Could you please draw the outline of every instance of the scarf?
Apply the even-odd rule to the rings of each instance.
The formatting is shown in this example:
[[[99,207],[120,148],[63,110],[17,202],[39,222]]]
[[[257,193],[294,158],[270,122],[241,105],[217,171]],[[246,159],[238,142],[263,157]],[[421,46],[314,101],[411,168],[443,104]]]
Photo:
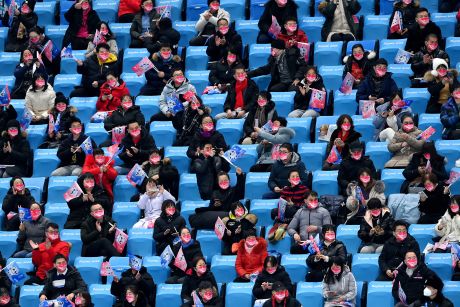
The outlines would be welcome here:
[[[253,118],[257,119],[258,123],[258,127],[261,127],[265,125],[267,121],[267,115],[266,117],[265,107],[258,107],[256,110],[255,117]]]
[[[201,136],[205,138],[210,138],[212,135],[214,131],[214,129],[210,131],[205,131],[201,129],[200,132]]]
[[[246,78],[245,80],[241,82],[237,81],[235,86],[236,94],[236,102],[234,108],[235,110],[239,108],[243,108],[244,104],[243,95],[244,90],[246,89],[248,84],[248,80]]]

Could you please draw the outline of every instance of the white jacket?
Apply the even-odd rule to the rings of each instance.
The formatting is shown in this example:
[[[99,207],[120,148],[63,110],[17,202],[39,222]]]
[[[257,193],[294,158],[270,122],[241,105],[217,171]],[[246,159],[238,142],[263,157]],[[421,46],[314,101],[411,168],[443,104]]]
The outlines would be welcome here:
[[[438,222],[435,227],[435,232],[437,236],[442,237],[439,243],[444,243],[445,241],[450,242],[460,242],[460,215],[458,214],[452,218],[448,211],[441,217],[441,218]]]
[[[221,8],[217,11],[217,17],[211,16],[207,22],[205,18],[204,17],[204,13],[208,12],[210,10],[207,10],[204,12],[200,14],[200,17],[195,26],[196,31],[200,33],[197,35],[201,35],[201,33],[204,29],[207,23],[209,22],[215,26],[217,26],[217,21],[222,18],[228,19],[227,20],[230,25],[230,15],[228,12]]]
[[[32,85],[28,90],[25,97],[25,106],[33,116],[34,115],[39,116],[43,118],[48,118],[49,110],[53,108],[56,95],[54,89],[49,83],[46,91],[35,91],[37,92],[32,91]]]
[[[161,214],[161,209],[162,205],[165,200],[171,200],[176,202],[176,200],[166,189],[163,193],[159,193],[154,197],[150,197],[145,193],[141,195],[137,205],[139,209],[144,209],[145,220],[154,220],[158,218]]]

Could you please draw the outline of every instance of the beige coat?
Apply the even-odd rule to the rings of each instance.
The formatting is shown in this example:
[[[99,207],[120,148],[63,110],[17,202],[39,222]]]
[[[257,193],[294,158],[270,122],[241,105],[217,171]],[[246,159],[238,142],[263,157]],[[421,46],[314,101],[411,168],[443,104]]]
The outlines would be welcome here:
[[[414,153],[420,152],[425,141],[415,139],[423,132],[416,127],[414,127],[413,130],[408,133],[404,132],[401,128],[398,132],[396,132],[392,140],[388,145],[389,151],[394,154],[392,158],[385,164],[385,168],[405,168],[409,163]],[[409,138],[407,140],[403,139],[404,135],[409,135]],[[403,146],[404,143],[408,144],[403,147]]]
[[[460,215],[455,215],[453,219],[447,210],[446,212],[438,222],[435,227],[435,232],[437,236],[441,237],[440,243],[449,242],[460,242]]]
[[[35,91],[37,92],[32,91],[32,85],[28,90],[25,97],[25,106],[31,113],[33,115],[43,118],[48,118],[49,111],[54,107],[55,96],[56,98],[55,92],[52,86],[49,83],[46,91]]]

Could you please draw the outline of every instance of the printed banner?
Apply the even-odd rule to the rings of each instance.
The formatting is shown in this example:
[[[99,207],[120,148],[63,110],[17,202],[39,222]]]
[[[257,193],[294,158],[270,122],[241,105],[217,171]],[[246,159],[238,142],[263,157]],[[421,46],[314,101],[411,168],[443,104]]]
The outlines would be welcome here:
[[[318,109],[321,110],[325,108],[326,98],[326,92],[315,89],[312,88],[311,90],[312,92],[310,102],[309,104],[310,108],[314,109]]]
[[[121,144],[123,138],[125,137],[126,133],[126,126],[122,126],[118,127],[114,127],[112,130],[112,143],[115,144]]]
[[[11,100],[10,96],[10,92],[8,86],[9,85],[5,85],[4,89],[0,92],[0,106],[7,106],[9,105]]]
[[[370,118],[376,115],[375,106],[375,101],[369,100],[361,100],[359,101],[360,113],[362,114],[363,118]]]
[[[92,155],[93,153],[93,151],[91,139],[90,137],[87,137],[82,143],[80,146],[87,156],[88,155]]]
[[[64,199],[68,202],[71,200],[76,198],[83,194],[83,192],[77,182],[74,182],[70,188],[64,193]]]
[[[246,151],[239,146],[235,145],[225,152],[223,156],[226,160],[230,162],[234,162],[240,158],[243,157]]]
[[[30,209],[21,207],[18,207],[18,212],[20,220],[21,223],[25,221],[31,221],[32,219],[30,212]]]
[[[334,144],[327,158],[327,162],[335,165],[339,164],[342,162],[342,158],[340,154],[335,145]]]
[[[409,61],[412,55],[411,53],[406,51],[402,49],[399,49],[395,57],[394,62],[396,64],[407,64]]]
[[[390,33],[394,33],[402,30],[402,15],[400,11],[395,11],[395,13],[393,19],[391,23],[390,29]]]
[[[148,57],[143,57],[140,62],[139,62],[131,68],[137,74],[135,75],[140,76],[142,75],[149,70],[154,68],[154,66],[153,64]]]
[[[175,258],[174,265],[178,268],[185,272],[187,268],[187,263],[181,246]]]
[[[225,225],[219,216],[216,221],[214,230],[217,236],[221,241],[223,237],[226,229],[226,227]]]
[[[343,81],[339,90],[343,93],[345,94],[349,94],[352,92],[354,81],[355,83],[355,79],[348,71],[346,75],[343,80]]]
[[[301,57],[303,57],[306,63],[308,63],[309,59],[310,47],[311,46],[309,43],[297,42],[297,48],[299,49]]]
[[[140,165],[136,163],[127,175],[127,178],[128,180],[134,187],[142,185],[143,180],[147,177],[147,176],[145,172]]]
[[[129,260],[129,266],[133,269],[139,271],[140,271],[141,267],[142,267],[143,259],[131,254],[128,254]]]
[[[166,268],[169,264],[174,256],[172,249],[171,249],[170,245],[168,245],[161,254],[160,257],[160,262],[162,267]]]
[[[128,239],[128,235],[126,234],[121,230],[117,228],[116,227],[115,238],[113,244],[113,245],[118,252],[121,253],[122,253],[127,243]]]
[[[277,21],[276,17],[272,15],[272,23],[268,31],[268,34],[273,37],[272,38],[276,39],[279,34],[280,34],[281,30],[281,28]]]

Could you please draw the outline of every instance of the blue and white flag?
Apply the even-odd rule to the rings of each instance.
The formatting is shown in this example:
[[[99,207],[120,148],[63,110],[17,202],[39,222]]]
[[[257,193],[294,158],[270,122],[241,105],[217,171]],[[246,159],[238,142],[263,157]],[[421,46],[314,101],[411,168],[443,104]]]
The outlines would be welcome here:
[[[60,127],[61,114],[60,112],[57,116],[57,117],[54,123],[54,132],[58,133],[57,132],[59,131]]]
[[[261,127],[262,130],[268,133],[272,133],[273,131],[273,123],[270,119],[266,124]]]
[[[127,175],[127,178],[128,180],[134,187],[142,185],[143,180],[147,177],[146,173],[145,172],[140,165],[136,163]]]
[[[92,155],[93,153],[93,151],[91,139],[90,137],[87,137],[81,144],[80,146],[87,156],[88,155]]]
[[[11,281],[13,283],[18,283],[22,280],[25,279],[25,275],[22,273],[21,273],[19,268],[15,261],[13,261],[9,264],[3,269],[8,277]]]
[[[394,62],[396,64],[407,64],[410,59],[412,55],[411,53],[406,51],[402,49],[399,49],[395,57]]]
[[[171,95],[167,97],[166,102],[168,107],[168,111],[172,113],[174,115],[179,112],[183,110],[184,108],[183,104],[181,102],[178,97],[174,95]]]
[[[11,100],[10,95],[9,88],[8,90],[8,85],[5,85],[4,89],[0,92],[0,106],[7,106],[9,105]]]
[[[18,207],[18,212],[20,220],[21,223],[25,221],[31,221],[32,219],[30,212],[30,209],[21,207]]]
[[[278,218],[280,222],[284,221],[285,213],[287,205],[287,201],[285,199],[281,198],[280,198],[278,202]]]
[[[160,262],[162,267],[166,268],[172,260],[174,256],[174,254],[170,246],[168,245],[161,254],[160,257]]]
[[[128,254],[129,260],[129,264],[131,268],[135,270],[140,271],[141,267],[142,267],[143,259],[135,256],[136,255]]]
[[[193,304],[196,307],[204,307],[204,306],[195,290],[195,291],[192,292]]]
[[[314,238],[314,240],[311,235],[310,238],[310,243],[308,246],[308,250],[310,254],[317,254],[320,250],[321,252],[322,247],[321,240],[320,242],[319,234],[317,234]]]
[[[68,46],[63,48],[61,52],[61,58],[74,58],[72,52],[72,48],[70,43]]]
[[[22,116],[19,121],[20,123],[21,130],[24,131],[28,128],[31,122],[33,117],[32,113],[26,108],[24,111]]]
[[[244,155],[246,151],[239,146],[235,145],[228,150],[223,155],[226,160],[231,163],[244,156]]]

